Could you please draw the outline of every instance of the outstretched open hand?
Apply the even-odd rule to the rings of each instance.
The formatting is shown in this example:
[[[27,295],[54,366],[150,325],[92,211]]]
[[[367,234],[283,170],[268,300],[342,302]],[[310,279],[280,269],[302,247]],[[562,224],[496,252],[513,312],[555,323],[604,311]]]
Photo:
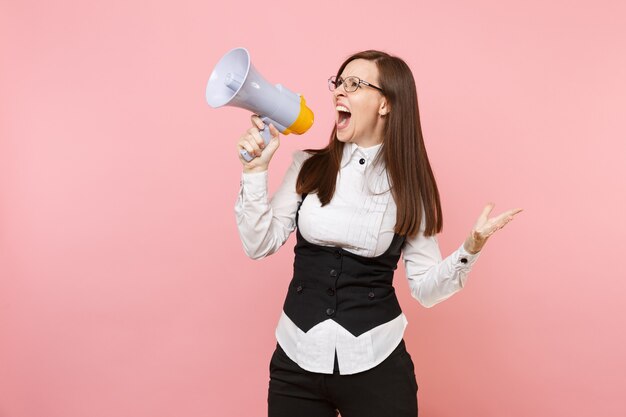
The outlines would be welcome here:
[[[464,244],[464,249],[470,253],[474,254],[480,251],[486,242],[488,238],[498,230],[502,228],[513,219],[516,214],[522,211],[522,208],[512,209],[507,211],[497,216],[490,218],[488,217],[495,205],[495,203],[488,203],[484,208],[475,225]]]

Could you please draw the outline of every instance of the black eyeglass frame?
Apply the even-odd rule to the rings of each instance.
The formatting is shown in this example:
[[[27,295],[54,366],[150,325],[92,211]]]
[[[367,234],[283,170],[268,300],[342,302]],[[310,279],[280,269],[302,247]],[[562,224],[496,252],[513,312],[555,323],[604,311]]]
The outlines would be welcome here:
[[[359,77],[353,76],[346,77],[346,79],[339,78],[342,82],[337,86],[337,76],[331,76],[328,80],[328,86],[330,91],[334,91],[336,89],[342,84],[344,84],[344,90],[347,92],[355,92],[361,85],[365,85],[373,88],[378,90],[384,94],[384,90],[383,89],[372,84],[366,81],[360,79]],[[344,82],[350,78],[356,79],[358,81],[357,86],[354,90],[350,91],[346,90]]]

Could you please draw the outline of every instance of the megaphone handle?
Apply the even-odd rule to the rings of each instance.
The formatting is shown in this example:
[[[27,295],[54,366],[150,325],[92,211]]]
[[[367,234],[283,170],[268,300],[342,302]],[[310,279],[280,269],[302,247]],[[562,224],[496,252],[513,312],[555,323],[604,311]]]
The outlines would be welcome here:
[[[274,121],[266,117],[262,117],[261,119],[264,123],[264,127],[261,131],[260,129],[259,132],[264,141],[266,146],[268,145],[271,139],[271,135],[269,125],[271,123],[276,124]],[[252,161],[257,156],[251,156],[245,149],[241,149],[240,153],[244,159],[248,162]]]
[[[264,127],[260,132],[261,135],[264,140],[266,146],[268,145],[271,139],[271,135],[269,126],[271,122],[272,124],[276,126],[278,124],[271,119],[267,117],[263,117],[260,119],[264,122]]]

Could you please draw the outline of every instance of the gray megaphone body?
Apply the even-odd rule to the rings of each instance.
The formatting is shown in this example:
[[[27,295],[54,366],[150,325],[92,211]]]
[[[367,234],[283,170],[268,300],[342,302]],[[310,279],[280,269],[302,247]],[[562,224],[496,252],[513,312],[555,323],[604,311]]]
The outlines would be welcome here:
[[[270,141],[269,123],[273,124],[281,133],[286,134],[292,133],[301,134],[307,131],[313,123],[313,113],[306,105],[304,97],[291,91],[280,84],[272,85],[264,79],[251,63],[249,52],[244,48],[235,48],[224,55],[220,60],[212,72],[206,88],[206,99],[209,105],[214,108],[225,106],[232,106],[246,109],[259,115],[265,124],[261,134],[266,144]],[[241,149],[242,157],[248,162],[255,158],[246,151]]]

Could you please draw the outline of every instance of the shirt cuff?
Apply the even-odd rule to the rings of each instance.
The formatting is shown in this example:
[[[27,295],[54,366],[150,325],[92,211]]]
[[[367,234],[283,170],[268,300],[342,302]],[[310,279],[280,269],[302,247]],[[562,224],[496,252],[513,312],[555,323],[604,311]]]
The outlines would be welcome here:
[[[240,184],[242,189],[242,194],[251,199],[256,200],[267,197],[267,191],[268,187],[267,183],[268,179],[268,174],[266,170],[262,172],[252,173],[242,173],[241,180]]]
[[[461,245],[456,252],[454,265],[455,264],[458,268],[467,269],[469,270],[479,257],[481,252],[480,251],[475,254],[471,254],[464,249],[464,244]]]

